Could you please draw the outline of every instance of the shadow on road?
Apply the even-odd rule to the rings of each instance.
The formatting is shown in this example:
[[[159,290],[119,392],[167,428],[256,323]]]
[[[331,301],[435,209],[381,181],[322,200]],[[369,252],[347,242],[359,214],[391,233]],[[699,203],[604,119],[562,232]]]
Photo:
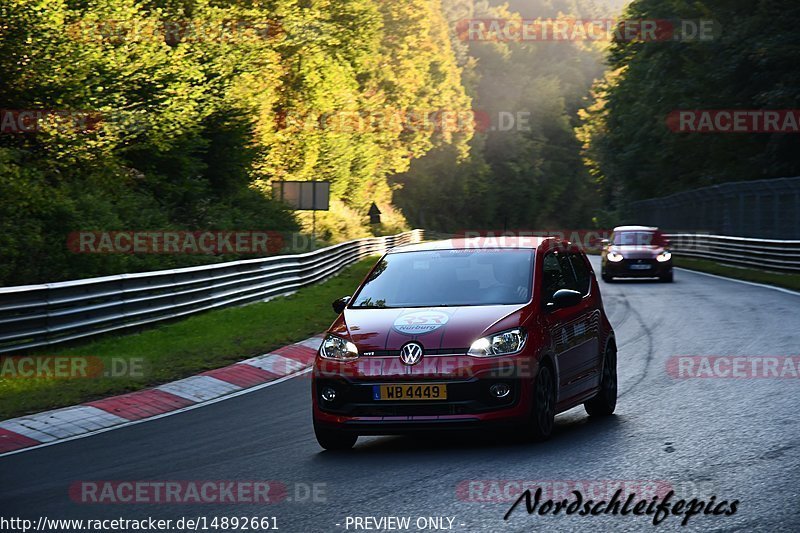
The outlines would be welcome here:
[[[662,282],[657,278],[614,278],[612,282],[604,281],[601,284],[601,292],[603,286],[612,285],[619,285],[632,284],[630,285],[642,284],[659,285],[667,287],[677,282],[677,277],[673,282],[669,283]]]
[[[316,456],[321,460],[335,460],[347,456],[395,456],[425,452],[444,452],[451,456],[455,453],[463,452],[467,455],[477,450],[512,452],[527,451],[549,453],[562,449],[569,444],[588,444],[595,445],[598,439],[605,441],[616,440],[625,419],[619,415],[600,419],[594,419],[582,414],[568,412],[556,418],[554,433],[549,440],[544,442],[533,442],[525,438],[521,432],[505,431],[429,431],[414,433],[409,435],[361,438],[354,449],[344,452],[328,452],[322,451]]]

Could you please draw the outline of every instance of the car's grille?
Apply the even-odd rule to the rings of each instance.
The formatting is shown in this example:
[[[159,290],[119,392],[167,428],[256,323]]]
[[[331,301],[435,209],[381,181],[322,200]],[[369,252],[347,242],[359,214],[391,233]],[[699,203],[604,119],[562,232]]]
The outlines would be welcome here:
[[[638,265],[640,264],[645,265],[649,265],[653,266],[657,265],[657,261],[654,259],[624,259],[619,263],[626,266],[633,265]]]
[[[468,351],[468,348],[456,348],[434,349],[423,348],[423,356],[448,355],[466,355]],[[386,357],[399,357],[400,353],[399,349],[395,350],[381,350],[367,351],[361,354],[368,357],[370,356],[377,357],[381,356]]]
[[[655,272],[660,264],[654,259],[622,259],[624,260],[618,263],[615,269],[617,271],[624,271],[636,274],[646,274],[650,272]]]
[[[319,400],[319,407],[325,411],[350,416],[429,416],[478,413],[511,407],[517,402],[520,391],[520,384],[517,380],[499,379],[473,379],[465,381],[446,381],[448,398],[440,401],[422,400],[389,401],[373,399],[373,386],[379,383],[354,383],[339,379],[321,379],[317,381],[316,390],[320,391],[326,386],[333,386],[337,393],[336,400],[332,403]],[[489,386],[499,382],[510,384],[511,394],[504,398],[498,399],[490,395]],[[415,380],[419,385],[427,381],[442,383],[442,380]]]

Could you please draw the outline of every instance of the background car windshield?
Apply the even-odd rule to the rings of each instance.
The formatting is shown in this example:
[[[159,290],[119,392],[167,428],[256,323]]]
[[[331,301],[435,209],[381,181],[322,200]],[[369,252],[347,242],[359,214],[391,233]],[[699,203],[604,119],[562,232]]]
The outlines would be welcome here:
[[[447,250],[397,253],[387,255],[377,266],[354,299],[354,307],[426,307],[519,304],[529,302],[531,295],[533,259],[533,250],[504,249],[500,250]]]
[[[615,233],[613,239],[613,245],[632,246],[649,246],[653,245],[658,246],[663,246],[665,242],[664,237],[659,232],[645,231],[625,231]]]

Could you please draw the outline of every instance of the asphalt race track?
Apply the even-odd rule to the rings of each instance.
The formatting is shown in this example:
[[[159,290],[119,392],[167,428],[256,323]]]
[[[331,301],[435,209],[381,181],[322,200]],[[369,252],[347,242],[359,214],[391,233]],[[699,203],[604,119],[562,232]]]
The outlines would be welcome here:
[[[620,393],[616,416],[600,421],[590,421],[581,407],[559,416],[553,439],[543,444],[529,444],[508,435],[469,435],[361,438],[352,453],[323,453],[314,439],[310,416],[309,380],[304,376],[205,407],[89,437],[0,458],[0,515],[32,518],[153,518],[275,516],[280,532],[344,532],[347,517],[409,516],[413,532],[419,517],[453,517],[453,531],[733,531],[799,531],[800,522],[800,380],[791,377],[682,379],[669,376],[667,362],[673,356],[783,356],[800,354],[800,296],[680,270],[674,284],[636,281],[601,283],[605,306],[618,337]],[[731,516],[694,515],[683,528],[679,517],[670,516],[656,527],[649,516],[529,516],[521,504],[506,522],[502,518],[513,502],[497,492],[463,490],[478,479],[485,486],[508,486],[507,480],[556,483],[571,487],[626,481],[669,487],[685,498],[739,500],[738,512]],[[275,480],[287,486],[286,500],[272,504],[90,504],[73,502],[68,492],[73,483],[89,480]]]

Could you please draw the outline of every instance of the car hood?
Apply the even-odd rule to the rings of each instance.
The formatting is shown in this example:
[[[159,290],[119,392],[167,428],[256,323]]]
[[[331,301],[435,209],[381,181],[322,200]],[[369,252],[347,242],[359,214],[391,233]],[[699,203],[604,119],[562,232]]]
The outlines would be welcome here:
[[[332,333],[348,337],[356,344],[360,352],[398,350],[407,342],[414,340],[422,344],[425,350],[453,350],[464,353],[475,340],[487,334],[504,329],[520,326],[524,319],[523,312],[525,305],[512,305],[415,308],[371,309],[346,309],[330,329]]]
[[[627,259],[650,259],[654,258],[666,250],[663,246],[647,245],[613,245],[608,248],[608,252],[615,252],[620,254]]]

